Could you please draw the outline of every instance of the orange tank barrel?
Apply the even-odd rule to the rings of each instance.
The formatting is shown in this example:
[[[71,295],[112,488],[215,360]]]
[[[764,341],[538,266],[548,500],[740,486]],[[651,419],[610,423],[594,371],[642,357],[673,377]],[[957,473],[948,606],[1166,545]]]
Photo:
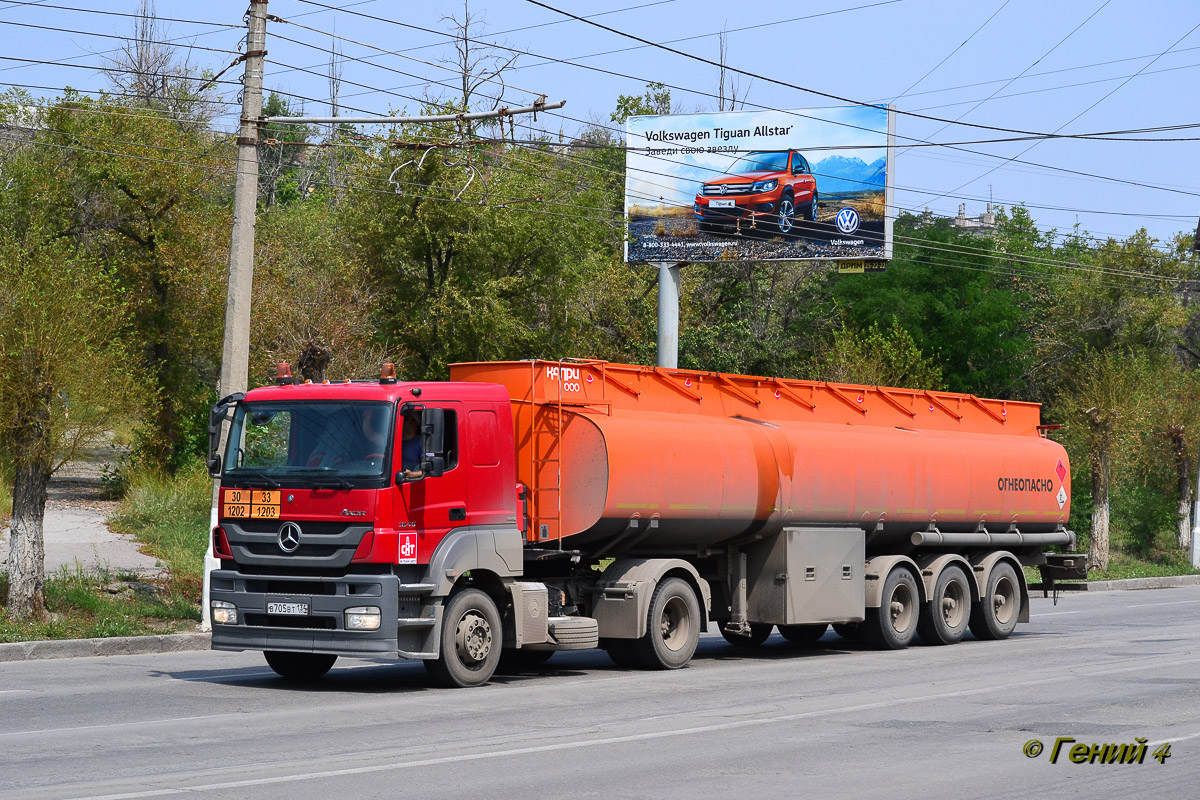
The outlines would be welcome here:
[[[501,383],[511,397],[517,447],[517,476],[530,489],[530,540],[566,543],[598,555],[617,542],[646,551],[712,547],[752,533],[770,534],[786,525],[852,524],[868,530],[868,551],[899,542],[918,530],[1044,533],[1064,525],[1069,515],[1070,477],[1065,449],[1041,435],[1039,404],[985,399],[958,393],[826,383],[617,364],[583,360],[470,363],[451,365],[451,380]]]

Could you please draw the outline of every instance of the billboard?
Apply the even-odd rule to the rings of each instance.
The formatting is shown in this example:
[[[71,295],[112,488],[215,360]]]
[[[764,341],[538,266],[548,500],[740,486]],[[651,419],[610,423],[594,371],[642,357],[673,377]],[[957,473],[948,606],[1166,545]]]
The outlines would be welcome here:
[[[815,109],[726,112],[632,117],[627,121],[625,207],[628,231],[624,254],[627,262],[671,262],[845,259],[877,261],[890,259],[892,218],[884,211],[892,205],[891,155],[895,130],[888,107],[862,105]]]

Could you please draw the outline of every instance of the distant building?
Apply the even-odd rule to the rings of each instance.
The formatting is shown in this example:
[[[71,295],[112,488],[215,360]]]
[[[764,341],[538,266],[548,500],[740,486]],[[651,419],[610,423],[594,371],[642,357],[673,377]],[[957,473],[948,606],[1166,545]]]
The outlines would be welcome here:
[[[951,219],[951,224],[956,227],[987,235],[997,231],[996,216],[992,209],[992,205],[989,201],[986,211],[975,217],[966,217],[966,203],[960,204],[957,216]]]

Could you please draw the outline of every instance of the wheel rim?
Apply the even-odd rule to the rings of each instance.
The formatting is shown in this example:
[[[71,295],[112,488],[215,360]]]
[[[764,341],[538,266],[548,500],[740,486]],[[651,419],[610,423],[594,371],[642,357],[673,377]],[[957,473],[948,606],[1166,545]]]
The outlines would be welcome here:
[[[476,611],[472,610],[463,615],[458,624],[456,631],[456,652],[461,662],[467,665],[476,665],[486,660],[491,651],[492,641],[492,633],[490,625],[484,617]]]
[[[1006,625],[1011,622],[1016,612],[1016,593],[1014,583],[1006,576],[1001,576],[997,582],[993,596],[994,617],[999,624]]]
[[[790,231],[793,227],[794,207],[791,199],[786,198],[781,201],[779,209],[779,228],[781,232],[786,233]]]
[[[955,578],[947,583],[941,602],[942,613],[945,624],[949,629],[954,630],[960,628],[964,623],[966,616],[966,592],[962,582]]]
[[[689,639],[691,622],[684,599],[680,597],[672,597],[665,603],[660,619],[660,631],[663,641],[667,648],[673,651],[679,651],[685,646]]]
[[[909,630],[913,624],[915,617],[915,605],[910,587],[903,583],[899,583],[892,592],[888,607],[892,628],[899,634],[903,634]]]

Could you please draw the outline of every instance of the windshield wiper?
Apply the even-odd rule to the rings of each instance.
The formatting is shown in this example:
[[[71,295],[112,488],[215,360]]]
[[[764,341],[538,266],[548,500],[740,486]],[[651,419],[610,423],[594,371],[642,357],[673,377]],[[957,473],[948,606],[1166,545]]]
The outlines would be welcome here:
[[[343,478],[337,477],[333,477],[314,480],[311,485],[315,488],[324,488],[353,489],[354,485]]]
[[[253,488],[255,484],[267,486],[267,488],[274,489],[280,488],[280,484],[268,476],[262,470],[257,470],[241,468],[236,468],[237,475],[230,475],[231,482],[239,482],[244,484],[249,488]]]

